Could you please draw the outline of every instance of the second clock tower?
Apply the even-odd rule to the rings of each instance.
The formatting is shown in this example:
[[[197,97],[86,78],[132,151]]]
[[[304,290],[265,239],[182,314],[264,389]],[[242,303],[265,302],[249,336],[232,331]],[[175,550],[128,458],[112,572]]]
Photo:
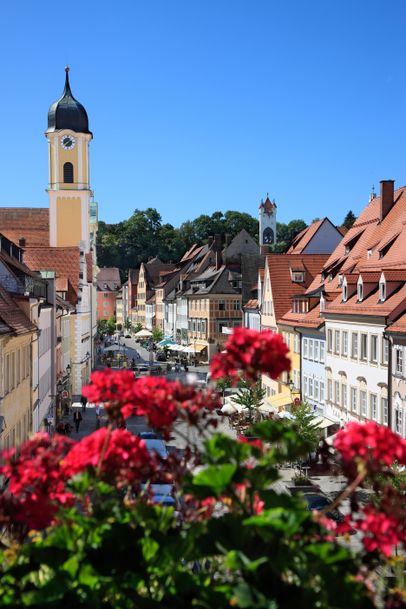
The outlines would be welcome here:
[[[59,247],[66,246],[77,246],[82,245],[87,252],[90,248],[89,217],[89,205],[92,194],[89,182],[89,144],[93,134],[89,131],[88,118],[85,108],[73,96],[70,88],[69,75],[69,67],[66,71],[65,87],[61,98],[52,104],[48,113],[48,128],[46,132],[49,150],[49,183],[48,190],[50,209],[50,245]]]

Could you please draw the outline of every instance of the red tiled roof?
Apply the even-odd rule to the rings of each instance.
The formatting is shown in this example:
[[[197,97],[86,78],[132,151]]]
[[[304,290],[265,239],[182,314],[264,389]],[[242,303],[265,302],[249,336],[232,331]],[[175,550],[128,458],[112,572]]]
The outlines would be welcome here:
[[[251,299],[242,307],[245,309],[258,309],[258,299]]]
[[[104,267],[99,270],[96,278],[98,291],[103,291],[107,290],[116,291],[121,288],[121,281],[120,276],[119,269],[115,267]]]
[[[63,278],[67,279],[70,285],[70,289],[68,289],[66,297],[72,304],[76,304],[79,283],[80,261],[80,252],[78,247],[44,247],[40,248],[27,248],[24,257],[26,264],[33,270],[50,270],[55,272],[56,280]]]
[[[9,293],[0,285],[0,322],[3,324],[2,333],[5,333],[4,325],[8,327],[10,332],[17,335],[25,334],[29,332],[33,332],[37,330],[37,328],[18,306]]]
[[[373,291],[368,297],[363,299],[361,303],[357,301],[357,294],[352,295],[346,302],[342,302],[342,294],[338,295],[335,300],[326,306],[326,313],[352,314],[372,316],[389,316],[395,312],[400,306],[406,306],[406,285],[403,285],[400,289],[396,291],[383,302],[379,301],[379,293],[378,289]]]
[[[391,333],[406,333],[406,311],[398,320],[391,325],[386,328],[386,332]]]
[[[320,313],[320,309],[319,305],[317,305],[307,313],[295,313],[291,310],[284,315],[279,321],[279,323],[291,326],[307,327],[312,328],[317,328],[324,324],[325,321],[323,316]]]
[[[274,308],[277,321],[291,309],[292,300],[292,296],[304,294],[327,260],[328,254],[269,254],[267,260],[271,282]],[[305,269],[304,278],[304,283],[297,283],[292,281],[290,265],[295,261],[302,263]]]
[[[0,208],[0,222],[1,232],[7,238],[19,246],[20,239],[25,239],[25,246],[49,246],[49,208]]]

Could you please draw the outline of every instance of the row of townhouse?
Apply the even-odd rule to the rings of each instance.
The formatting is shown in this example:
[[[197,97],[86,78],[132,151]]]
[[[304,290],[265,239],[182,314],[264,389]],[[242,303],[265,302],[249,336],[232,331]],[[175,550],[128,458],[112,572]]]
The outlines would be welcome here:
[[[293,371],[276,382],[263,378],[269,404],[276,409],[287,408],[298,399],[306,400],[323,419],[323,426],[331,427],[331,431],[351,420],[365,421],[372,420],[388,426],[406,438],[406,260],[404,244],[406,236],[406,188],[394,189],[394,181],[381,181],[381,196],[371,196],[368,204],[350,230],[344,235],[336,235],[337,241],[331,244],[330,253],[306,255],[294,243],[288,254],[267,256],[264,275],[258,282],[258,301],[245,311],[245,325],[261,322],[262,327],[282,332],[290,349]],[[310,226],[304,236],[305,242],[313,230]]]
[[[56,294],[54,277],[46,277],[29,269],[24,263],[22,249],[0,234],[0,448],[9,448],[20,445],[31,433],[45,428],[49,419],[54,419],[61,407],[63,392],[68,392],[70,385],[70,316],[74,308]]]
[[[154,327],[160,328],[166,337],[199,357],[203,361],[207,361],[217,352],[223,349],[224,343],[233,327],[242,326],[243,316],[243,305],[251,298],[253,285],[256,281],[258,270],[264,263],[264,258],[260,253],[259,247],[246,231],[244,229],[230,241],[218,235],[208,239],[208,243],[202,246],[193,245],[184,255],[178,263],[164,263],[156,257],[141,265],[139,270],[130,269],[127,282],[123,285],[119,299],[123,303],[119,305],[123,313],[123,324],[128,318],[133,325],[140,324],[150,330]]]

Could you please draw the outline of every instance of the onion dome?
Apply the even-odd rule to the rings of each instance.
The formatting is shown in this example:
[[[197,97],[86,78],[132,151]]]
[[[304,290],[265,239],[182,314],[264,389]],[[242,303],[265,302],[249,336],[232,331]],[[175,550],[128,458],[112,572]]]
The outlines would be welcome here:
[[[87,112],[81,103],[76,100],[73,96],[70,88],[69,77],[69,67],[65,67],[66,74],[65,87],[61,98],[50,106],[48,113],[48,126],[47,133],[65,129],[69,129],[75,132],[82,133],[90,133],[89,128]]]

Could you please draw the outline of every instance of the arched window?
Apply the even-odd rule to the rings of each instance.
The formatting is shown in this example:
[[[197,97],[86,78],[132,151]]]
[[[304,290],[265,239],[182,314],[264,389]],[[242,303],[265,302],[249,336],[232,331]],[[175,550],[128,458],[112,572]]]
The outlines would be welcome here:
[[[73,183],[74,181],[74,171],[73,164],[69,162],[66,162],[63,167],[64,183]]]
[[[274,235],[273,230],[269,227],[267,227],[263,232],[263,243],[265,244],[269,244],[274,242]]]

